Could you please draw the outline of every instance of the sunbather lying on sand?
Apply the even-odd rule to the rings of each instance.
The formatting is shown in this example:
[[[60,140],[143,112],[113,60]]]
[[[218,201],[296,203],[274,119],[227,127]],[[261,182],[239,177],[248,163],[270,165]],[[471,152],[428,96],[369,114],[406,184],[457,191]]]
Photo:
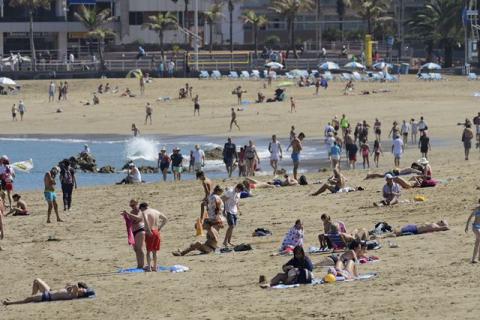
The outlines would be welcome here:
[[[449,230],[449,226],[447,220],[441,220],[435,223],[413,224],[408,224],[400,228],[395,228],[393,232],[389,233],[385,233],[376,237],[386,237],[391,237],[407,235],[414,234],[421,234],[434,232],[445,231]]]
[[[42,279],[38,278],[33,281],[32,290],[32,295],[22,300],[15,301],[11,301],[7,298],[3,303],[4,305],[23,304],[31,303],[36,302],[44,302],[66,300],[70,300],[87,297],[95,295],[94,290],[88,287],[85,283],[81,282],[75,285],[73,284],[66,284],[65,288],[58,290],[52,290]]]
[[[394,176],[393,181],[405,189],[417,188],[434,187],[438,183],[437,180],[433,179],[429,179],[424,176],[413,176],[415,177],[411,177],[408,181],[400,177],[395,177]]]
[[[358,274],[355,262],[352,260],[348,260],[345,264],[341,261],[340,260],[336,263],[335,267],[330,267],[328,270],[328,274],[332,274],[336,277],[337,276],[341,276],[348,280],[358,277]]]
[[[397,176],[403,175],[416,174],[420,175],[422,174],[422,170],[411,168],[406,168],[402,169],[394,169],[388,172],[382,174],[374,173],[367,174],[366,179],[384,178],[387,174],[389,174],[396,177]]]
[[[265,182],[263,182],[247,177],[245,179],[249,184],[253,184],[257,188],[271,188],[279,186],[283,187],[288,186],[295,186],[299,184],[297,180],[287,175],[284,175],[284,180],[279,179],[275,179],[271,181]]]

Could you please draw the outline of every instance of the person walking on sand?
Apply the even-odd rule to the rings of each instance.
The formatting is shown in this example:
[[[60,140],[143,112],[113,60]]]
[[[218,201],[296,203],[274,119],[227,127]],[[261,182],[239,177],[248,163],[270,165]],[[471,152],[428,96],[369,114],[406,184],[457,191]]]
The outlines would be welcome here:
[[[421,134],[424,131],[428,130],[428,125],[426,121],[425,122],[423,115],[422,117],[421,115],[420,120],[418,123],[418,130]]]
[[[400,131],[403,139],[403,143],[405,147],[408,143],[408,140],[409,134],[411,130],[411,125],[404,120],[403,120],[402,124],[401,129]]]
[[[55,98],[56,85],[55,84],[52,80],[49,85],[48,94],[49,92],[49,102],[54,102]]]
[[[200,115],[200,108],[199,99],[199,95],[197,94],[192,100],[194,103],[194,116],[195,116],[196,112],[199,117]]]
[[[231,111],[231,115],[230,128],[230,132],[232,131],[232,127],[234,123],[235,125],[238,129],[239,131],[240,129],[240,128],[238,124],[236,118],[237,120],[237,115],[234,108],[232,106]]]
[[[46,201],[48,205],[47,216],[47,223],[51,223],[50,216],[51,218],[52,209],[55,211],[57,222],[63,222],[59,215],[58,209],[58,205],[56,200],[57,196],[56,197],[55,187],[56,183],[55,178],[59,170],[54,166],[49,172],[45,173],[44,180],[44,196]]]
[[[394,140],[392,146],[392,152],[394,156],[394,164],[396,168],[400,167],[400,160],[404,151],[404,146],[403,142],[398,135],[394,137]]]
[[[21,100],[19,101],[18,110],[20,114],[20,121],[23,121],[24,113],[26,112],[26,108],[23,100]]]
[[[66,158],[62,163],[60,174],[60,179],[62,191],[63,198],[64,212],[71,209],[73,189],[77,189],[77,184],[75,174],[75,169],[70,165],[70,161]]]
[[[180,148],[176,147],[174,147],[173,152],[170,157],[171,161],[172,169],[172,171],[174,175],[174,181],[180,181],[181,179],[181,175],[183,171],[183,164],[182,166],[183,160],[183,156],[180,152]]]
[[[340,122],[340,126],[342,130],[342,136],[345,137],[347,133],[347,131],[350,126],[349,121],[346,117],[343,113]]]
[[[244,189],[243,184],[238,184],[233,188],[228,188],[223,196],[228,227],[225,236],[223,244],[226,248],[229,245],[234,246],[231,241],[234,229],[236,226],[238,221],[240,194]]]
[[[195,172],[203,171],[202,170],[205,164],[205,153],[200,147],[200,145],[196,144],[195,147],[195,149],[193,153],[193,157],[194,161],[193,166]]]
[[[299,135],[292,140],[287,150],[287,152],[291,146],[292,149],[291,158],[293,162],[293,171],[294,179],[298,181],[297,174],[299,166],[300,160],[300,154],[303,148],[302,144],[304,137],[305,139],[305,134],[302,132],[300,132]]]
[[[17,121],[17,111],[16,104],[13,104],[11,111],[12,117],[12,121]]]
[[[255,174],[255,170],[256,166],[260,164],[260,159],[257,152],[256,147],[251,139],[250,141],[249,139],[249,143],[247,147],[246,145],[245,152],[247,171],[247,176],[254,176]]]
[[[480,259],[480,206],[477,206],[470,215],[467,220],[465,229],[465,233],[467,233],[470,225],[470,221],[473,219],[472,230],[475,236],[475,241],[473,253],[471,261],[472,264],[478,263],[477,257],[478,255]],[[479,202],[480,204],[480,199]]]
[[[161,236],[160,232],[167,222],[166,216],[162,213],[154,209],[148,207],[148,203],[140,203],[139,208],[142,213],[145,224],[145,228],[146,234],[145,236],[147,265],[145,268],[146,272],[150,271],[157,272],[157,253],[160,249],[161,243]]]
[[[139,79],[140,92],[142,96],[143,94],[144,96],[145,90],[145,79],[143,75],[141,75]]]
[[[380,143],[381,139],[381,123],[378,118],[376,118],[374,124],[374,129],[375,137]]]
[[[292,139],[295,139],[296,135],[295,130],[295,128],[292,124],[291,129],[289,134],[289,138],[290,142],[294,140]]]
[[[277,172],[278,165],[278,161],[282,159],[283,157],[283,153],[280,142],[277,139],[276,135],[272,135],[272,140],[269,144],[268,149],[270,153],[270,164],[273,169],[273,175],[275,176]]]
[[[234,163],[238,161],[238,157],[236,149],[236,145],[232,142],[231,137],[228,137],[223,149],[223,159],[228,175],[229,179],[232,176]]]
[[[146,114],[145,121],[145,125],[146,125],[148,120],[150,120],[150,125],[152,125],[152,116],[153,110],[151,105],[148,101],[145,108]]]
[[[206,208],[208,204],[208,198],[211,194],[213,189],[213,184],[211,180],[207,177],[203,171],[201,171],[196,173],[196,178],[201,181],[203,190],[204,192],[204,197],[201,202],[201,210],[200,219],[203,223],[204,217],[205,219],[204,213]]]
[[[416,144],[417,142],[418,124],[413,117],[410,121],[411,129],[411,142],[412,144]]]
[[[163,146],[162,149],[160,151],[158,160],[157,165],[163,177],[163,181],[166,181],[167,179],[168,170],[170,166],[171,161],[169,156],[167,155],[165,146],[164,148]]]
[[[370,165],[369,160],[370,151],[368,143],[364,142],[361,146],[360,149],[361,155],[362,153],[363,163],[363,169],[367,169],[366,168],[370,169]]]
[[[378,139],[374,141],[373,149],[372,153],[374,156],[374,162],[377,168],[378,168],[379,162],[380,154],[383,154],[380,141]]]
[[[131,131],[132,131],[134,137],[136,137],[140,135],[140,130],[136,127],[137,126],[133,123],[131,127]]]
[[[145,264],[145,254],[144,249],[145,237],[145,226],[144,215],[140,213],[139,205],[137,200],[131,199],[129,203],[131,210],[130,212],[122,211],[121,214],[127,221],[127,219],[131,221],[131,225],[134,241],[133,248],[136,256],[137,264],[137,268],[143,269]]]
[[[296,114],[296,103],[293,96],[291,97],[290,98],[290,102],[291,108],[290,113],[293,113],[295,111]]]
[[[59,102],[62,98],[63,94],[63,86],[64,88],[63,82],[60,82],[59,86],[58,87],[58,100]]]
[[[471,124],[466,122],[464,130],[462,134],[462,140],[464,147],[465,160],[469,160],[469,152],[471,148],[471,139],[472,141],[474,135],[472,130],[471,128]]]
[[[67,98],[69,86],[67,81],[65,81],[63,87],[62,92],[62,96],[63,100],[67,100]]]
[[[428,152],[431,151],[430,139],[427,134],[427,131],[423,131],[420,137],[419,141],[418,146],[421,152],[421,157],[424,158],[428,159]]]

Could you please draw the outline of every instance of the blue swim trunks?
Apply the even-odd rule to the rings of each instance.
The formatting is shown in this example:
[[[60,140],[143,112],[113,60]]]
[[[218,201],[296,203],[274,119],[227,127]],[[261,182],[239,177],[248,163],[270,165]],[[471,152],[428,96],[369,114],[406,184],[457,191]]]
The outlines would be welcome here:
[[[45,200],[48,202],[52,202],[56,200],[56,193],[53,191],[45,191],[44,194]]]
[[[401,233],[404,234],[418,234],[418,229],[416,225],[414,224],[410,224],[405,226],[401,229]]]
[[[292,153],[291,156],[291,160],[292,158],[293,162],[299,162],[300,158],[300,153]]]

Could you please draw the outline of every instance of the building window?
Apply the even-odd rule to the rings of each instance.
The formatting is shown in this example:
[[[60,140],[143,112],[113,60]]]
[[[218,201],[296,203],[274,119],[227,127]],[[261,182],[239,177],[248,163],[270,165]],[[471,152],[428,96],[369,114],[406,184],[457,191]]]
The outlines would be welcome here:
[[[129,15],[129,25],[141,25],[144,23],[143,18],[143,12],[130,12]]]

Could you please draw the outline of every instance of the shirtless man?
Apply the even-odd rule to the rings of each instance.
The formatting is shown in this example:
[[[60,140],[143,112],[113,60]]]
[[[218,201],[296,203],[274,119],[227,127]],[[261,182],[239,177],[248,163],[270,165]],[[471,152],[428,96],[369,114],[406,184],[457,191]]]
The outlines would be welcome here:
[[[200,218],[202,223],[204,219],[205,206],[206,207],[208,203],[208,198],[211,194],[213,189],[213,184],[211,180],[204,175],[206,174],[202,171],[198,171],[196,175],[197,179],[201,181],[205,196],[204,197],[201,202],[201,213]]]
[[[16,207],[12,207],[11,210],[5,215],[7,216],[11,214],[14,216],[20,215],[22,215],[20,216],[29,215],[27,205],[22,199],[21,201],[21,196],[18,194],[14,194],[12,197],[14,201],[15,203],[16,201]]]
[[[400,228],[395,228],[393,232],[396,236],[400,236],[408,234],[421,234],[434,232],[445,231],[449,230],[449,226],[447,220],[441,220],[435,223],[413,224],[409,224],[404,226]]]
[[[48,204],[47,219],[47,223],[51,223],[50,216],[51,218],[52,208],[53,208],[56,214],[57,222],[63,222],[59,215],[58,209],[58,205],[56,201],[56,196],[55,187],[56,183],[55,178],[58,172],[58,169],[54,167],[49,172],[45,173],[44,180],[44,197]]]
[[[327,182],[322,185],[315,193],[311,194],[312,196],[316,196],[328,190],[332,193],[336,193],[341,189],[345,187],[345,182],[346,180],[344,176],[342,175],[337,167],[335,167],[333,171],[333,176],[329,178]]]
[[[165,225],[167,223],[167,219],[164,214],[154,209],[148,207],[148,203],[141,203],[139,207],[140,211],[142,212],[143,218],[145,222],[146,236],[145,240],[146,244],[147,256],[147,265],[145,269],[147,272],[152,271],[157,272],[157,251],[159,251],[161,242],[160,231]],[[151,264],[152,259],[153,257],[153,265]]]
[[[144,268],[145,258],[145,253],[143,248],[145,241],[145,227],[144,216],[139,214],[140,212],[139,206],[137,200],[131,199],[129,205],[131,209],[131,212],[122,211],[121,215],[131,220],[133,224],[132,229],[135,243],[133,247],[136,255],[137,263],[137,268],[142,269]]]
[[[237,122],[236,118],[237,116],[234,108],[231,108],[231,118],[230,127],[230,131],[232,131],[232,127],[234,123],[235,125],[240,131],[240,128]]]
[[[81,282],[77,284],[71,284],[67,283],[64,289],[56,290],[52,290],[42,279],[38,278],[33,281],[32,288],[32,295],[22,300],[14,301],[6,300],[2,303],[5,305],[23,304],[41,302],[45,302],[67,300],[71,300],[80,298],[84,298],[95,295],[94,290],[88,287],[85,283]]]
[[[147,124],[147,120],[149,119],[150,121],[150,125],[152,125],[152,116],[153,110],[149,102],[147,102],[145,111],[146,109],[145,125]]]
[[[218,230],[220,227],[218,224],[213,226],[209,227],[206,235],[206,240],[203,244],[199,242],[192,243],[189,247],[182,251],[178,250],[171,253],[175,256],[183,256],[193,251],[198,250],[202,254],[207,254],[213,252],[217,249],[219,240],[219,235]]]
[[[297,173],[299,165],[300,159],[300,153],[303,149],[302,144],[303,139],[305,138],[305,135],[302,131],[300,134],[291,141],[290,145],[287,149],[287,152],[290,147],[292,147],[291,160],[292,158],[293,164],[293,171],[294,179],[297,180]]]

